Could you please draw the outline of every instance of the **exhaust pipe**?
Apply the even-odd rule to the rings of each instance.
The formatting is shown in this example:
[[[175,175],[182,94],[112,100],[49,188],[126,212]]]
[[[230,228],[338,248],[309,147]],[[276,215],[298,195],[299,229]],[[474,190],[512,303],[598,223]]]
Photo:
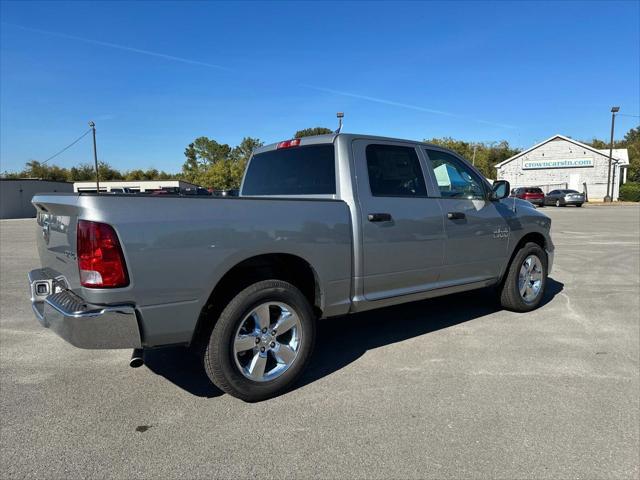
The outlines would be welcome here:
[[[141,367],[144,363],[143,354],[143,349],[141,348],[135,348],[137,349],[133,349],[129,364],[130,367],[135,368]]]

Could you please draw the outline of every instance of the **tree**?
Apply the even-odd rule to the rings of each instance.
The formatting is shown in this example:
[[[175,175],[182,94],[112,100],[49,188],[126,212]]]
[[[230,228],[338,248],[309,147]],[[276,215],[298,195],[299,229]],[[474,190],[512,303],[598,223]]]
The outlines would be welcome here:
[[[330,129],[323,127],[312,127],[314,128],[309,128],[297,131],[294,136],[294,138],[299,138],[318,135],[329,134],[334,133],[334,131]]]
[[[249,159],[251,155],[254,150],[260,147],[265,143],[256,138],[248,137],[244,137],[240,144],[232,149],[232,157],[236,160],[241,162],[245,162]]]
[[[199,137],[187,146],[184,152],[186,159],[182,167],[182,178],[190,182],[206,187],[218,189],[230,189],[239,187],[246,164],[253,151],[264,144],[258,139],[246,136],[236,147],[232,148],[227,144],[221,144],[207,137]]]
[[[629,160],[630,164],[627,176],[628,181],[636,182],[640,182],[640,126],[630,129],[625,135],[623,142],[624,142],[624,148],[628,148]]]
[[[624,139],[615,141],[614,142],[613,148],[625,148],[628,150],[629,160],[629,168],[627,174],[627,181],[636,182],[640,182],[640,126],[637,127],[631,129],[624,135]],[[585,141],[584,143],[594,148],[602,150],[606,150],[610,148],[610,142],[595,138],[594,138],[590,141]]]
[[[518,153],[521,150],[511,147],[507,141],[493,142],[484,142],[472,143],[454,139],[449,136],[444,138],[433,138],[424,142],[435,144],[452,150],[467,160],[474,163],[475,167],[487,178],[491,179],[495,178],[496,172],[495,165],[505,160]],[[475,150],[475,160],[474,157],[474,148]]]
[[[76,167],[72,167],[69,171],[67,178],[70,181],[89,181],[95,179],[95,169],[93,165],[88,163],[84,163]]]

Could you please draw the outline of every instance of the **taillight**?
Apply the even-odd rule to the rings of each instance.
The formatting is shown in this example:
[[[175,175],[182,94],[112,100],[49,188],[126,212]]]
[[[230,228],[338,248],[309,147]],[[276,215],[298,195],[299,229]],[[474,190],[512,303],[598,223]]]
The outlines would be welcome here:
[[[278,143],[277,148],[278,149],[282,149],[287,148],[296,147],[300,145],[300,139],[298,138],[296,139],[289,140],[283,141]]]
[[[83,220],[79,220],[77,227],[77,254],[81,285],[90,288],[112,288],[128,286],[129,281],[122,251],[116,234],[113,228],[108,224]]]

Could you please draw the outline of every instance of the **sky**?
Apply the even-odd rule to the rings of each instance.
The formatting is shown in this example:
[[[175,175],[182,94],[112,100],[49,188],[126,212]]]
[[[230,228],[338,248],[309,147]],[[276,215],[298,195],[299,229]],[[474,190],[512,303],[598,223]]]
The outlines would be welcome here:
[[[336,112],[344,111],[344,132],[373,134],[420,140],[447,136],[474,142],[507,140],[515,147],[526,148],[557,133],[578,139],[609,138],[612,105],[620,105],[622,115],[616,118],[616,139],[640,123],[640,10],[639,1],[493,2],[355,2],[351,3],[279,2],[14,2],[0,2],[0,171],[20,171],[28,160],[45,160],[84,133],[90,120],[96,121],[98,157],[118,169],[153,168],[179,172],[187,144],[203,135],[234,146],[248,135],[269,143],[291,138],[297,130],[315,126],[337,127]],[[93,161],[90,134],[50,162],[65,167]]]

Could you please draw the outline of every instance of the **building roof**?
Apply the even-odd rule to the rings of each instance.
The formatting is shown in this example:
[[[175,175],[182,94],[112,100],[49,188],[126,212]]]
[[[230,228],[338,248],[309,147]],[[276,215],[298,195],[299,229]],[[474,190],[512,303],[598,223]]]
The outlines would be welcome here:
[[[612,149],[612,156],[614,160],[618,160],[622,165],[629,165],[628,149],[624,148],[625,149]],[[609,149],[598,149],[598,151],[605,155],[608,159],[609,153]]]
[[[557,134],[549,138],[495,165],[495,168],[499,168],[508,163],[536,149],[549,142],[559,139],[572,143],[580,147],[606,157],[608,158],[609,154],[609,150],[607,149],[600,150],[568,137],[558,134]],[[620,162],[623,165],[629,165],[628,153],[628,149],[613,149],[613,159]]]
[[[40,182],[61,183],[71,184],[74,182],[63,181],[65,180],[53,180],[38,178],[33,178],[23,177],[21,178],[0,178],[0,181],[15,181],[26,182],[24,181]]]

